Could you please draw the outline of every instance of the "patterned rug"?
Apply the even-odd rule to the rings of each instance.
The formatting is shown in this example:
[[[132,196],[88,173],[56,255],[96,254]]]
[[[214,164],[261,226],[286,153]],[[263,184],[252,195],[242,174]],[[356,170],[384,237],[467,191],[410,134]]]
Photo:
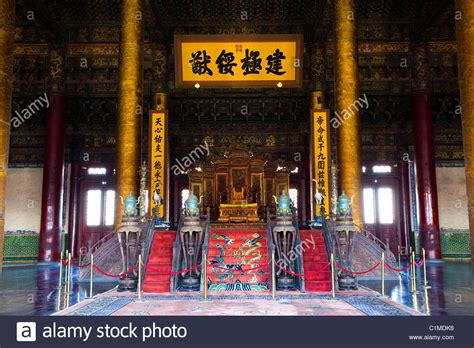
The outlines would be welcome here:
[[[136,297],[124,296],[117,296],[111,295],[101,295],[93,300],[88,300],[57,313],[54,315],[84,316],[165,315],[187,316],[228,315],[238,316],[257,315],[293,315],[316,316],[320,315],[331,316],[409,316],[422,314],[385,298],[377,297],[371,294],[357,295],[342,295],[333,300],[330,295],[322,294],[278,294],[277,299],[273,300],[271,296],[266,294],[226,295],[210,295],[206,301],[199,295],[159,295],[143,296],[140,302]]]
[[[210,237],[208,253],[209,264],[207,267],[207,283],[209,291],[213,292],[228,291],[248,291],[269,292],[270,271],[268,263],[268,249],[266,241],[266,232],[254,230],[242,231],[225,230],[223,231],[212,231]]]

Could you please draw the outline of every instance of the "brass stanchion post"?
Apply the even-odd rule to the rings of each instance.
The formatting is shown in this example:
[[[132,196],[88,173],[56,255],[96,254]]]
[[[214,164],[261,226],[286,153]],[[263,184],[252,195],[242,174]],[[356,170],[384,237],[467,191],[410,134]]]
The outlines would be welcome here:
[[[58,288],[59,290],[62,286],[63,267],[63,251],[61,251],[60,256],[60,270],[59,275]]]
[[[274,301],[276,298],[276,283],[275,266],[275,256],[273,251],[272,256],[272,297]]]
[[[412,295],[413,307],[416,310],[414,311],[419,311],[418,298],[414,292]]]
[[[65,253],[64,261],[65,260],[66,265],[64,266],[62,286],[66,287],[66,285],[68,277],[68,258],[69,258],[68,254],[69,254],[67,250]],[[66,290],[66,289],[67,288],[63,289]]]
[[[71,271],[71,253],[68,252],[67,268],[68,270],[67,287],[67,293],[69,294],[71,286],[70,287],[72,278]]]
[[[203,266],[204,281],[204,285],[203,283],[204,289],[203,287],[204,293],[204,300],[207,300],[208,294],[207,276],[207,257],[206,253],[204,253],[203,258],[203,263],[202,268]]]
[[[93,297],[93,281],[94,263],[94,255],[95,254],[91,253],[90,266],[90,276],[89,293],[89,297],[87,298],[92,299]]]
[[[141,293],[141,285],[142,267],[142,256],[140,252],[138,262],[138,284],[137,289],[138,297],[138,301],[140,301],[142,300]]]
[[[401,258],[400,253],[401,255],[401,248],[399,244],[398,246],[398,268],[401,269]]]
[[[59,288],[57,300],[57,304],[56,311],[59,312],[61,308],[61,288]]]
[[[414,277],[413,276],[412,260],[412,252],[413,250],[411,246],[410,247],[409,255],[410,257],[410,278]]]
[[[416,277],[416,264],[415,253],[416,252],[412,251],[413,266],[413,292],[415,293],[417,292]]]
[[[83,260],[82,255],[81,251],[80,253],[79,251],[78,264],[81,265],[82,265]]]
[[[425,289],[425,305],[426,313],[427,315],[431,315],[431,313],[429,301],[428,290],[427,292],[428,288],[426,286]]]
[[[60,297],[60,301],[62,301],[62,304],[63,309],[68,307],[67,306],[67,290],[68,272],[68,258],[69,258],[68,254],[69,254],[67,250],[66,249],[64,260],[66,264],[67,265],[64,265],[63,277],[60,290],[61,290],[59,295]],[[59,304],[58,303],[58,307],[62,306]],[[61,292],[65,292],[62,295]]]
[[[59,311],[61,306],[62,284],[63,272],[63,251],[61,251],[60,258],[60,268],[58,284],[58,288],[57,307],[57,311]]]
[[[398,245],[398,269],[401,269],[401,251],[402,249],[400,245]],[[397,273],[398,277],[401,281],[402,278],[402,274],[401,273]]]
[[[334,261],[334,257],[333,253],[331,253],[331,257],[330,261],[331,265],[331,280],[332,290],[332,294],[333,300],[336,296],[335,281],[335,272]]]
[[[68,308],[69,306],[70,293],[72,277],[71,272],[71,253],[68,252],[68,257],[67,264],[68,274],[66,288],[66,304]]]
[[[385,296],[385,284],[384,280],[385,276],[385,254],[386,253],[382,252],[381,263],[381,290],[382,296]]]
[[[430,286],[429,286],[427,281],[426,264],[426,253],[424,247],[422,250],[423,261],[423,265],[424,281],[424,285],[425,289],[428,289],[432,287]]]

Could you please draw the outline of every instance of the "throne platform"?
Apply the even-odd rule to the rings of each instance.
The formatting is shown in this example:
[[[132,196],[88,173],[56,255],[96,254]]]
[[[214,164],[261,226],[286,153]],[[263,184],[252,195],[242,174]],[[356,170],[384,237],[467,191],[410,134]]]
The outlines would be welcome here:
[[[240,204],[220,204],[219,209],[219,215],[218,222],[259,222],[258,209],[258,204],[256,203],[245,204],[244,202]]]

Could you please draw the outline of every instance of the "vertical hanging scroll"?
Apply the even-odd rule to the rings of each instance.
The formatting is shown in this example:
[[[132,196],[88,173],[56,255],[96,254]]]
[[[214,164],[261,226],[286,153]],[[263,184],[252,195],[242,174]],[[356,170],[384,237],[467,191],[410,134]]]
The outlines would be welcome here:
[[[149,128],[150,132],[149,139],[149,154],[150,176],[150,192],[151,196],[150,205],[150,213],[153,213],[153,209],[155,208],[155,203],[153,199],[155,188],[162,197],[162,203],[159,209],[159,216],[163,218],[166,222],[167,218],[167,210],[166,204],[168,204],[167,198],[168,170],[168,164],[169,160],[168,147],[167,117],[168,115],[166,111],[152,111],[150,115],[150,124]]]
[[[324,207],[326,214],[330,214],[330,184],[329,180],[330,174],[330,139],[329,114],[327,110],[313,110],[311,120],[312,153],[313,169],[313,174],[312,178],[316,181],[311,183],[317,187],[318,191],[323,197],[322,206]],[[320,205],[315,210],[316,216],[320,216]],[[317,192],[315,187],[313,192]]]

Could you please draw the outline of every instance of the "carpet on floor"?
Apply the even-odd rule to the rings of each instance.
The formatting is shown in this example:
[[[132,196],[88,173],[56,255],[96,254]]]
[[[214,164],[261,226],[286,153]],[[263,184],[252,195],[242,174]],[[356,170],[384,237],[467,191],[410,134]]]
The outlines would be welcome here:
[[[268,248],[267,244],[266,231],[262,230],[220,230],[211,232],[208,250],[207,281],[207,285],[210,292],[229,291],[244,291],[267,292],[270,290],[270,268],[268,262]]]

